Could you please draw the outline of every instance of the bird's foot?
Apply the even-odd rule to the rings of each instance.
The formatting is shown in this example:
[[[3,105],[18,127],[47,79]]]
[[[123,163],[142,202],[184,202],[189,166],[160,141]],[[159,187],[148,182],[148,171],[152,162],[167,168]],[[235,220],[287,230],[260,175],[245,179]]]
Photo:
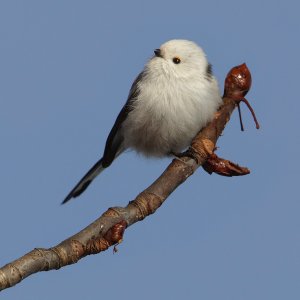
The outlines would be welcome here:
[[[171,152],[170,154],[176,157],[174,158],[177,159],[184,163],[186,163],[186,161],[185,161],[181,158],[186,157],[187,157],[192,159],[196,161],[197,163],[198,159],[197,161],[197,156],[194,154],[196,153],[194,149],[191,147],[189,148],[185,151],[181,153]]]

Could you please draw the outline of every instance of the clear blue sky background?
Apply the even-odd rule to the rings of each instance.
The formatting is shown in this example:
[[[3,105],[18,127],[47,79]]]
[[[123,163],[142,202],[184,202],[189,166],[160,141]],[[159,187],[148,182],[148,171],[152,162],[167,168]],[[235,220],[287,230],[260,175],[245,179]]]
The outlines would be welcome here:
[[[265,300],[300,299],[300,269],[299,130],[299,53],[300,7],[297,1],[216,1],[74,1],[17,1],[0,1],[0,135],[1,145],[0,192],[1,204],[0,217],[1,239],[0,266],[37,247],[51,247],[86,226],[110,206],[124,206],[157,177],[168,164],[169,160],[147,160],[131,152],[122,156],[94,182],[83,196],[64,206],[59,204],[77,181],[102,154],[107,135],[127,96],[131,83],[155,49],[162,43],[175,37],[194,40],[205,49],[222,89],[225,75],[232,66],[246,61],[253,75],[253,86],[248,96],[263,127],[257,131],[248,111],[243,108],[246,132],[240,132],[236,111],[219,142],[219,155],[247,166],[252,170],[251,175],[240,178],[225,178],[207,174],[200,170],[173,193],[157,213],[127,230],[124,241],[115,255],[110,250],[102,254],[88,257],[76,264],[57,271],[45,272],[31,276],[15,287],[2,292],[1,299],[108,299],[150,299]]]

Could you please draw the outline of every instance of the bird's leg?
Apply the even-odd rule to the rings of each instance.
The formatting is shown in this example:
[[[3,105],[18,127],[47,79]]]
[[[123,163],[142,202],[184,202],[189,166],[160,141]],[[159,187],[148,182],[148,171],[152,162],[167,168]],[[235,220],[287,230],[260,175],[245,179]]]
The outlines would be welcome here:
[[[181,153],[173,152],[171,152],[169,153],[177,158],[187,157],[195,159],[195,157],[193,152],[190,148],[185,151]]]
[[[171,151],[170,154],[176,157],[174,158],[177,159],[184,163],[187,163],[182,159],[180,158],[184,157],[188,157],[196,161],[196,162],[198,161],[196,156],[195,153],[195,149],[194,151],[192,147],[189,147],[187,150],[181,153],[179,153]]]
[[[222,176],[232,177],[233,176],[241,176],[246,175],[250,173],[250,170],[246,167],[239,166],[239,165],[228,160],[221,158],[216,155],[214,151],[216,151],[218,147],[214,147],[213,153],[209,154],[207,159],[206,161],[202,166],[205,171],[210,174],[215,173]],[[186,157],[189,157],[193,159],[198,163],[197,156],[195,155],[195,151],[191,146],[189,149],[182,153],[178,153],[172,152],[170,154],[175,156],[175,158],[186,164],[186,163],[187,162],[180,158]]]

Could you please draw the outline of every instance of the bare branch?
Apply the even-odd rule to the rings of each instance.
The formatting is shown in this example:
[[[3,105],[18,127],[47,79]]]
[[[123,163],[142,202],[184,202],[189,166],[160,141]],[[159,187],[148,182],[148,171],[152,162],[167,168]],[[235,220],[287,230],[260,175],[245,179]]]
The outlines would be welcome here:
[[[158,209],[172,192],[190,176],[192,175],[197,168],[205,163],[208,158],[212,156],[218,139],[230,118],[232,112],[250,88],[251,80],[251,75],[245,64],[234,68],[228,73],[226,80],[224,98],[223,96],[224,103],[215,115],[213,121],[204,128],[194,139],[188,152],[179,159],[175,158],[160,177],[125,207],[118,207],[110,208],[95,221],[80,232],[72,236],[54,247],[47,249],[35,249],[16,260],[6,265],[0,269],[0,290],[11,287],[30,275],[42,271],[46,271],[60,268],[67,265],[75,263],[82,258],[88,255],[98,253],[107,249],[111,246],[120,243],[126,228],[152,214]]]

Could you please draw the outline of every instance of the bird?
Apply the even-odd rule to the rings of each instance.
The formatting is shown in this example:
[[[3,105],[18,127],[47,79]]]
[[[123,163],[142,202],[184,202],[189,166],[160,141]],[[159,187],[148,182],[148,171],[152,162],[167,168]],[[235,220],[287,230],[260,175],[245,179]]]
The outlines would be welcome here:
[[[147,62],[132,84],[127,100],[120,112],[107,138],[102,158],[98,160],[63,200],[62,204],[82,194],[90,184],[105,168],[109,167],[116,158],[127,149],[131,149],[148,157],[164,157],[178,154],[189,146],[196,134],[211,121],[222,101],[217,81],[212,72],[212,66],[208,61],[202,48],[192,41],[181,39],[173,39],[164,43],[158,48],[154,50],[154,54]]]

